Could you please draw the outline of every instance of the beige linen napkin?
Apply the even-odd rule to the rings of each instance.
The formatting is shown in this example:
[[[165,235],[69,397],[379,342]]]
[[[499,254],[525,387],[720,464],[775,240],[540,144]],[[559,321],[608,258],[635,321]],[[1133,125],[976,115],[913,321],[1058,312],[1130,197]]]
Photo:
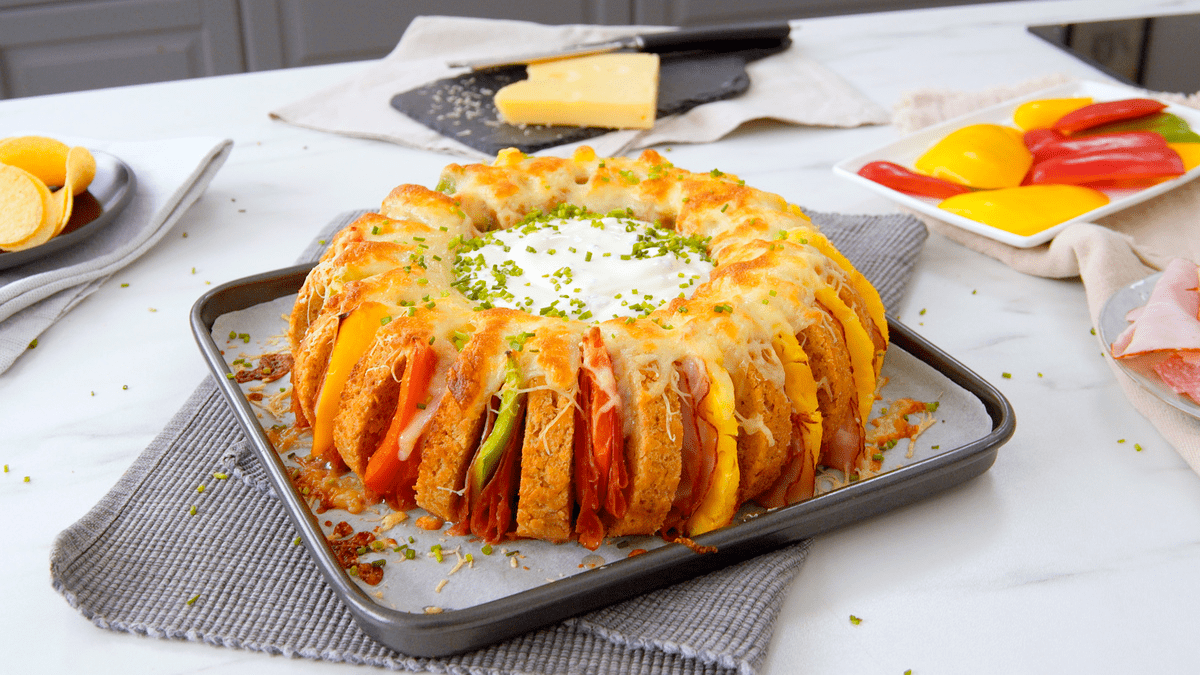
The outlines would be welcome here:
[[[392,53],[351,79],[270,112],[272,118],[305,128],[379,140],[478,159],[491,157],[438,133],[396,111],[389,103],[393,95],[464,71],[447,68],[446,61],[511,55],[532,48],[548,50],[658,29],[644,26],[544,25],[519,21],[435,16],[415,18]],[[584,141],[602,155],[618,155],[658,143],[699,143],[715,141],[749,120],[770,119],[801,125],[848,127],[889,122],[890,114],[834,73],[805,55],[801,40],[787,51],[748,64],[751,88],[737,98],[702,105],[684,114],[660,119],[653,129],[617,131]],[[551,148],[547,152],[560,155],[579,144]]]
[[[1071,224],[1045,245],[1020,250],[918,213],[931,229],[971,249],[989,255],[1026,274],[1052,278],[1081,277],[1094,326],[1105,303],[1112,294],[1127,285],[1161,270],[1175,256],[1200,262],[1200,181],[1194,180],[1174,190],[1091,223]],[[978,92],[923,90],[907,94],[896,106],[894,124],[905,134],[965,113],[1067,81],[1065,76],[1057,75]],[[1160,401],[1131,380],[1110,358],[1111,366],[1125,394],[1137,410],[1155,426],[1196,472],[1200,474],[1200,421]],[[1200,108],[1200,95],[1155,94],[1154,97]]]

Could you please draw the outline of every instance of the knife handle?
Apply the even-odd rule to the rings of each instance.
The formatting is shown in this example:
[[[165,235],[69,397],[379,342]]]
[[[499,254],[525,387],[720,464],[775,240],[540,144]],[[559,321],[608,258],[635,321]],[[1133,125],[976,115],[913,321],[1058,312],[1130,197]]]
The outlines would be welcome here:
[[[713,51],[718,52],[777,47],[789,38],[791,27],[787,22],[761,22],[755,23],[678,29],[678,30],[638,35],[639,51],[659,53],[666,53],[678,51]]]

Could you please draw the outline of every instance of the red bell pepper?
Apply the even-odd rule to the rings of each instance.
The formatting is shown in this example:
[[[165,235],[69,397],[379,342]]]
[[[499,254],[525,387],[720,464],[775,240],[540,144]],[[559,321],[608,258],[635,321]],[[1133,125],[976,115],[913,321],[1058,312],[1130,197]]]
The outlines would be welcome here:
[[[1168,106],[1164,103],[1151,99],[1138,98],[1104,102],[1088,105],[1066,114],[1053,125],[1053,129],[1069,134],[1113,122],[1141,117],[1162,111]]]
[[[1168,147],[1165,139],[1157,133],[1145,131],[1088,136],[1076,138],[1063,136],[1062,140],[1045,142],[1037,146],[1036,150],[1031,148],[1035,164],[1053,157],[1068,156],[1080,156],[1121,150],[1132,152],[1148,150],[1161,150]]]
[[[1070,184],[1077,185],[1114,180],[1125,181],[1150,179],[1180,175],[1184,173],[1183,161],[1177,152],[1169,148],[1133,150],[1117,149],[1087,154],[1055,156],[1035,164],[1028,177],[1030,184]]]
[[[1026,146],[1034,156],[1036,162],[1039,157],[1039,152],[1043,152],[1045,147],[1062,142],[1068,138],[1065,134],[1051,129],[1035,129],[1024,132],[1023,139]]]
[[[865,165],[858,171],[858,175],[890,188],[907,193],[941,199],[971,191],[966,187],[941,179],[916,173],[900,165],[885,161],[875,161]]]
[[[400,448],[400,437],[417,414],[418,406],[428,395],[429,385],[438,360],[437,353],[422,340],[414,339],[410,344],[410,350],[401,382],[397,406],[388,428],[376,451],[371,456],[364,471],[363,482],[365,486],[377,493],[393,497],[400,508],[412,508],[415,504],[414,488],[420,461],[420,449],[412,445]]]

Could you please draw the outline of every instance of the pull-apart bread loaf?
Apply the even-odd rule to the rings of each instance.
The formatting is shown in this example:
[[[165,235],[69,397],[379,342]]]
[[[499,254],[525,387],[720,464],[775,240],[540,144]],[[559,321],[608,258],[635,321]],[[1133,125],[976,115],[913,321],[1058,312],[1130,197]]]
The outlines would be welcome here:
[[[797,207],[719,171],[698,174],[676,168],[652,150],[637,159],[603,158],[583,147],[569,159],[528,157],[514,150],[502,151],[493,165],[449,165],[435,191],[410,184],[394,189],[377,214],[367,214],[338,233],[299,293],[288,331],[294,357],[293,406],[298,425],[312,427],[314,456],[359,475],[366,491],[400,509],[420,508],[453,524],[451,531],[495,541],[514,536],[598,546],[607,537],[644,533],[686,538],[725,526],[749,500],[773,509],[811,497],[818,465],[853,473],[867,465],[864,430],[888,342],[886,318],[878,294]],[[665,273],[627,266],[641,264],[677,264]]]

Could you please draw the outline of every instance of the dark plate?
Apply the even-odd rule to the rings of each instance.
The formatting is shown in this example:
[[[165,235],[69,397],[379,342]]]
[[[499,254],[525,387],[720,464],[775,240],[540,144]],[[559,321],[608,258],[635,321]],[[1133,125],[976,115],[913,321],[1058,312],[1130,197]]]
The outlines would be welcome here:
[[[286,474],[283,462],[270,444],[254,410],[237,384],[226,376],[231,372],[212,335],[213,325],[220,316],[297,292],[312,266],[304,265],[253,276],[225,284],[203,295],[191,309],[192,330],[222,393],[229,402],[297,530],[329,584],[350,609],[360,627],[380,643],[408,655],[436,657],[474,649],[765,553],[826,531],[924,499],[985,472],[995,460],[999,448],[1015,431],[1015,419],[1011,406],[998,390],[902,324],[890,321],[891,343],[977,398],[991,427],[979,438],[924,459],[785,508],[767,512],[740,523],[696,537],[697,544],[716,547],[717,553],[699,555],[680,545],[670,545],[487,602],[438,614],[409,613],[382,606],[340,568],[317,520]]]
[[[75,197],[75,205],[69,222],[61,233],[44,244],[24,251],[0,252],[0,270],[12,268],[47,256],[74,245],[90,237],[111,223],[130,201],[136,189],[136,180],[130,167],[117,157],[102,151],[91,150],[96,162],[96,175],[87,191]]]

